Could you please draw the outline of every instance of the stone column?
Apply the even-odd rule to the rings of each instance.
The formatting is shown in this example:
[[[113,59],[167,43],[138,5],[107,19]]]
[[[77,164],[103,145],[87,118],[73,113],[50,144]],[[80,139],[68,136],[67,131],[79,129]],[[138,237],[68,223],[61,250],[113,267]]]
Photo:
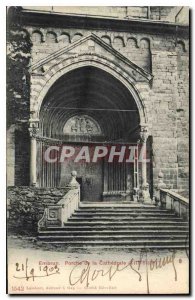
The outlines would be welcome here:
[[[142,179],[141,194],[143,202],[147,202],[151,203],[152,199],[151,201],[149,190],[149,185],[147,181],[147,168],[146,153],[147,149],[146,144],[148,136],[148,133],[147,126],[141,126],[140,135],[141,142],[142,146],[141,150],[142,152],[141,160],[142,166]]]
[[[31,139],[31,143],[30,148],[31,146],[30,153],[30,185],[35,186],[36,186],[37,182],[36,166],[37,162],[37,144],[36,137],[38,133],[39,128],[38,127],[38,121],[37,121],[30,122],[30,124],[29,131]]]

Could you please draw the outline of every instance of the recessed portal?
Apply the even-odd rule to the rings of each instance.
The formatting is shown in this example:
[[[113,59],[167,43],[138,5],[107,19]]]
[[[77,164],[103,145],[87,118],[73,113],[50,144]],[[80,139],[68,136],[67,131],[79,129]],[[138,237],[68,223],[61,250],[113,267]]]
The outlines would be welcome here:
[[[70,145],[74,147],[78,150],[85,146],[93,148],[98,145],[106,145],[108,148],[114,145],[119,148],[125,145],[136,145],[139,138],[139,129],[140,119],[138,109],[135,100],[125,86],[118,80],[108,73],[98,68],[92,67],[83,67],[67,73],[55,82],[47,94],[42,104],[40,115],[40,137],[38,143],[38,173],[39,187],[52,186],[63,187],[69,182],[71,170],[76,170],[82,186],[82,198],[86,201],[93,201],[108,200],[110,196],[115,196],[119,198],[123,197],[127,191],[131,190],[132,196],[135,183],[134,164],[120,163],[114,161],[109,163],[104,159],[99,159],[96,163],[83,161],[76,162],[72,159],[68,159],[63,163],[59,163],[60,151],[56,154],[59,157],[55,163],[50,164],[44,160],[44,154],[48,147],[57,145],[63,148],[64,145]]]

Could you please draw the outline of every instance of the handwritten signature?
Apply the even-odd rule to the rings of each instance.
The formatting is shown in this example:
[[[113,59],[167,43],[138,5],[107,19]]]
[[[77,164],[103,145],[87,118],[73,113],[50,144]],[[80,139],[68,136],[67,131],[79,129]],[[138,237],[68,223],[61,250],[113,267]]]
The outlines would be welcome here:
[[[60,273],[59,267],[57,265],[51,266],[53,267],[43,266],[45,267],[39,266],[36,271],[35,268],[31,268],[29,265],[29,262],[27,257],[25,263],[21,263],[21,264],[17,262],[15,265],[15,270],[17,274],[12,277],[19,279],[26,279],[27,282],[30,279],[35,280],[35,278],[45,277],[55,275]]]
[[[162,258],[152,259],[148,260],[148,256],[147,251],[141,251],[140,256],[138,261],[133,258],[129,261],[129,263],[124,266],[118,265],[120,264],[109,266],[108,270],[102,269],[96,269],[98,268],[93,269],[90,262],[85,262],[86,266],[81,269],[79,265],[74,266],[69,275],[69,283],[71,286],[75,286],[80,283],[81,284],[85,284],[85,287],[89,287],[90,284],[100,277],[107,277],[110,282],[116,274],[125,270],[129,268],[135,273],[138,278],[138,281],[142,281],[141,266],[145,265],[146,276],[147,288],[147,292],[150,293],[149,280],[149,271],[152,271],[163,268],[167,265],[172,265],[174,272],[174,280],[177,281],[177,273],[175,265],[175,258],[176,252],[172,252],[171,254],[166,256]],[[135,267],[133,266],[137,266],[137,270]],[[77,275],[79,271],[79,276]],[[138,262],[138,264],[135,263]]]
[[[147,293],[150,294],[149,274],[155,270],[163,269],[166,265],[171,265],[173,269],[174,280],[177,281],[177,272],[175,264],[176,251],[174,251],[169,255],[153,259],[148,259],[148,254],[146,250],[140,252],[139,259],[131,258],[129,262],[125,266],[120,264],[112,265],[105,269],[100,268],[96,268],[88,261],[84,261],[84,266],[85,267],[81,268],[81,264],[76,264],[72,269],[69,274],[69,283],[72,287],[82,283],[85,287],[89,287],[91,283],[96,282],[94,281],[101,277],[107,278],[110,281],[119,273],[125,270],[130,269],[137,277],[138,281],[143,281],[143,274],[146,274]],[[27,281],[32,279],[34,282],[35,278],[46,277],[55,275],[60,274],[60,270],[57,264],[53,266],[39,266],[35,268],[30,267],[28,258],[26,258],[25,263],[16,263],[15,266],[16,275],[14,275],[14,278],[19,279],[24,279]]]

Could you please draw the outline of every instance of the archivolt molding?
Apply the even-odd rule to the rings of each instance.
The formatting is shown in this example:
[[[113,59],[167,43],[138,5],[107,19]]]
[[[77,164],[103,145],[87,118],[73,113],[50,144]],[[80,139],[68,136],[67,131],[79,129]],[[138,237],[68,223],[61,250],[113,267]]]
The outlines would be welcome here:
[[[32,73],[32,76],[42,76],[46,78],[48,78],[48,74],[49,75],[53,76],[59,69],[69,65],[70,64],[74,64],[74,62],[83,61],[89,61],[89,65],[91,60],[92,61],[97,61],[102,63],[102,65],[106,65],[111,67],[111,68],[115,69],[120,73],[122,73],[124,77],[126,76],[130,76],[129,79],[130,82],[133,83],[137,81],[143,82],[144,81],[148,82],[150,78],[145,78],[145,76],[135,68],[128,68],[128,70],[125,68],[121,66],[121,64],[115,62],[115,63],[110,59],[100,54],[98,54],[91,52],[84,52],[86,53],[77,54],[69,56],[65,58],[61,58],[60,60],[55,60],[53,64],[52,65],[46,64],[40,67]]]
[[[90,52],[86,51],[85,53],[72,55],[67,57],[67,51],[71,51],[69,46],[64,49],[59,50],[45,59],[42,60],[35,64],[31,69],[31,111],[33,116],[38,117],[42,102],[48,91],[55,81],[63,75],[75,69],[87,66],[93,66],[101,69],[107,72],[120,81],[125,85],[135,99],[138,108],[140,112],[140,118],[142,119],[142,123],[146,123],[146,118],[142,101],[139,93],[134,86],[138,82],[145,82],[150,90],[149,82],[152,78],[151,74],[145,71],[133,63],[100,39],[93,35],[91,35],[73,43],[71,49],[73,49],[85,41],[90,39],[94,41],[98,41],[98,44],[108,51],[108,57],[99,53]]]
[[[43,81],[44,83],[43,85],[36,89],[36,93],[31,96],[31,107],[32,117],[38,118],[42,102],[47,93],[50,88],[55,82],[58,79],[65,74],[75,69],[80,68],[87,66],[91,66],[99,68],[110,74],[117,79],[123,84],[124,84],[134,98],[138,108],[140,115],[140,119],[142,123],[147,123],[147,118],[143,102],[141,98],[141,95],[137,89],[134,83],[127,73],[123,72],[119,67],[114,66],[114,64],[108,63],[107,60],[84,59],[79,61],[79,57],[70,60],[69,64],[63,66],[51,76],[48,77],[48,79]],[[148,89],[150,89],[148,85]]]

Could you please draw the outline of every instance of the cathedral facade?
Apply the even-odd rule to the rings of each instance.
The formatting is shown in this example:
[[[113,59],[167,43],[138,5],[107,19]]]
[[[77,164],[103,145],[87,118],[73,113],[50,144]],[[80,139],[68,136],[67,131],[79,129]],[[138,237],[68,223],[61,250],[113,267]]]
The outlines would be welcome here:
[[[61,189],[67,185],[72,171],[77,171],[77,180],[81,186],[81,201],[106,201],[114,198],[118,201],[124,198],[132,202],[136,196],[141,195],[146,200],[154,198],[154,190],[160,173],[166,188],[187,194],[189,185],[189,43],[188,10],[180,7],[154,7],[39,7],[10,7],[8,13],[8,96],[7,171],[7,186]],[[49,150],[52,163],[44,158]],[[118,158],[108,160],[111,152]],[[142,149],[145,156],[139,159]],[[94,154],[98,159],[94,161]],[[75,159],[80,154],[80,159]],[[65,160],[60,159],[63,155]]]

